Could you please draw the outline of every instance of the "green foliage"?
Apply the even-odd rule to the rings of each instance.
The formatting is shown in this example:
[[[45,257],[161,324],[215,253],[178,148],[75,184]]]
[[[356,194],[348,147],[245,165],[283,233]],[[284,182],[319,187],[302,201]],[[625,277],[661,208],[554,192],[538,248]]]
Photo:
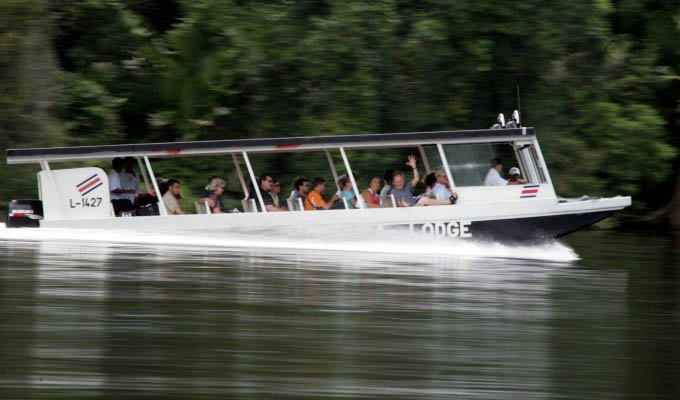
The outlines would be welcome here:
[[[75,73],[65,73],[62,80],[63,98],[58,107],[58,115],[62,121],[66,121],[66,130],[68,134],[68,145],[73,146],[117,142],[121,136],[119,125],[119,106],[122,100],[113,98],[107,91],[105,87],[97,82],[83,78]]]
[[[36,197],[35,166],[7,166],[4,154],[7,148],[42,146],[54,146],[62,143],[62,124],[54,117],[53,106],[59,96],[55,82],[58,72],[49,41],[49,33],[43,25],[46,1],[2,1],[0,5],[0,73],[0,143],[0,151],[3,155],[0,159],[0,209],[11,198]]]

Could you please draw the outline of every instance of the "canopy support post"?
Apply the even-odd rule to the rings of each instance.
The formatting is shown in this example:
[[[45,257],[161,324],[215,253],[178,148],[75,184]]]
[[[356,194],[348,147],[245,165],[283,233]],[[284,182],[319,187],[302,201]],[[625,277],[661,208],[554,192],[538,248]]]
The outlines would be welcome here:
[[[238,177],[244,193],[246,200],[249,196],[249,192],[245,181],[242,172],[238,158],[237,154],[236,153],[232,153],[232,157],[236,170]]]
[[[142,158],[138,157],[136,157],[137,163],[138,161],[138,166],[143,177],[145,185],[147,189],[147,192],[150,192],[152,187],[146,170],[143,163]]]
[[[253,170],[247,154],[244,150],[242,153],[248,171],[252,182],[260,205],[263,212],[267,213],[266,207],[263,200],[259,185],[258,186],[257,180],[253,172]]]
[[[437,148],[443,164],[446,174],[450,184],[450,188],[452,189],[456,186],[455,185],[450,169],[450,166],[446,158],[446,156],[443,147],[441,143],[437,143]]]
[[[164,204],[156,178],[151,166],[148,156],[144,156],[144,161],[147,169],[149,173],[152,184],[157,196],[159,212],[161,216],[167,216],[168,214]]]
[[[363,201],[362,200],[353,174],[345,152],[343,147],[339,148],[348,176],[349,175],[353,188],[354,193],[356,197],[356,203],[360,209],[364,209]]]
[[[335,181],[336,186],[338,189],[338,191],[341,191],[341,188],[339,187],[338,180],[338,176],[337,171],[330,152],[328,149],[324,149],[325,153],[330,166],[334,181]]]
[[[431,168],[426,154],[423,146],[421,145],[422,146],[418,146],[419,151],[421,156],[421,158],[423,161],[424,166],[426,170],[426,174],[428,174],[431,172]]]

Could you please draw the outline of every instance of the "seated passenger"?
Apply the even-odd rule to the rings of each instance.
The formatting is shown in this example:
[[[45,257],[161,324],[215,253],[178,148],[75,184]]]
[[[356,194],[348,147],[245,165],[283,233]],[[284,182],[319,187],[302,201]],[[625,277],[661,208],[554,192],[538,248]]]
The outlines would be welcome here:
[[[484,181],[484,185],[489,186],[503,186],[507,184],[507,181],[500,176],[500,172],[502,171],[502,162],[500,158],[495,158],[492,162],[492,166],[488,172],[486,176]]]
[[[204,188],[205,190],[209,190],[210,185],[213,181],[215,179],[219,177],[215,175],[213,175],[208,179],[208,183]]]
[[[402,207],[415,205],[417,200],[415,196],[413,196],[412,191],[413,187],[418,184],[419,177],[415,155],[409,155],[406,164],[412,168],[413,174],[413,179],[409,182],[405,182],[405,177],[403,172],[399,171],[394,172],[392,179],[392,185],[386,195],[393,195],[398,207]]]
[[[433,192],[432,194],[432,189],[437,182],[436,181],[436,177],[434,172],[431,172],[426,175],[423,181],[425,185],[426,189],[426,191],[424,195],[430,198],[435,198],[435,196]]]
[[[434,198],[438,200],[447,200],[454,194],[449,190],[450,184],[446,172],[442,170],[438,170],[433,174],[436,180],[434,184],[431,189],[431,194],[432,192]]]
[[[518,167],[511,167],[508,173],[509,177],[507,184],[508,185],[515,185],[526,184],[527,180],[518,178],[519,177],[521,173]]]
[[[166,182],[167,188],[167,192],[162,196],[163,202],[167,211],[169,215],[180,215],[187,213],[180,208],[178,200],[182,198],[180,194],[180,182],[174,179],[170,179]]]
[[[120,215],[121,212],[126,212],[131,211],[134,209],[132,201],[130,201],[129,196],[135,193],[135,189],[125,189],[121,184],[120,176],[123,172],[125,162],[124,162],[123,158],[117,157],[112,160],[112,170],[108,173],[108,177],[110,189],[110,198],[116,215]]]
[[[278,207],[274,205],[274,201],[270,193],[273,185],[274,180],[271,174],[267,173],[263,173],[259,178],[259,187],[263,202],[267,211],[271,212],[286,211],[285,209]],[[253,189],[250,193],[249,199],[255,199],[256,206],[259,212],[261,211],[261,207],[256,191]]]
[[[379,190],[380,188],[380,178],[376,176],[371,179],[368,189],[363,191],[361,195],[365,203],[368,208],[377,208],[381,207],[380,202]]]
[[[140,194],[139,190],[140,180],[134,171],[135,159],[132,157],[125,157],[124,162],[123,171],[119,172],[119,176],[121,188],[128,191],[127,197],[134,205],[135,201],[135,198]]]
[[[388,169],[387,171],[386,169],[384,176],[384,180],[385,184],[380,193],[380,197],[386,197],[391,188],[392,183],[392,179],[395,171],[392,169]]]
[[[309,181],[304,177],[296,177],[293,182],[293,189],[290,196],[289,195],[289,200],[295,204],[298,198],[305,200],[310,187]]]
[[[458,197],[456,193],[452,193],[445,188],[444,185],[438,182],[441,178],[436,177],[438,172],[427,174],[424,182],[427,189],[425,199],[416,203],[416,205],[425,205],[429,206],[442,205],[448,205],[455,204]],[[450,197],[442,197],[442,190],[435,190],[436,185],[441,185],[448,193]]]
[[[279,196],[279,195],[281,191],[281,185],[278,179],[274,178],[273,179],[272,187],[270,193],[272,197],[274,203],[273,204],[277,207],[281,207]]]
[[[392,181],[392,187],[388,193],[388,195],[393,195],[397,207],[406,207],[410,206],[415,205],[418,200],[413,194],[412,191],[413,186],[412,182],[405,182],[405,177],[402,171],[396,171],[393,176]]]
[[[338,180],[338,186],[341,191],[340,197],[345,199],[347,201],[347,205],[348,209],[358,208],[356,203],[357,201],[356,196],[354,192],[350,178],[343,174]]]
[[[328,202],[324,201],[321,193],[325,190],[325,182],[324,178],[316,177],[313,182],[312,189],[305,200],[304,204],[305,210],[309,211],[316,210],[327,210],[331,208],[336,200],[338,200],[338,196],[336,192]]]
[[[223,194],[226,183],[223,179],[214,176],[210,181],[201,197],[197,202],[203,204],[207,204],[212,213],[225,213],[230,212],[224,204],[221,195]]]

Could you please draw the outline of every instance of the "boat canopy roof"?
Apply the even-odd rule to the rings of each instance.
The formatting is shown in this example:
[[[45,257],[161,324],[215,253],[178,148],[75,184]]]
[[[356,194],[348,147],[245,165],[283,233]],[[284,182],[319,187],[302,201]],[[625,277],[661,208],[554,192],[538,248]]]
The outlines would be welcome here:
[[[7,149],[7,164],[37,163],[43,161],[69,161],[107,159],[126,156],[155,158],[162,157],[213,155],[247,152],[251,154],[257,153],[312,151],[319,151],[338,148],[357,149],[412,147],[437,144],[471,143],[512,141],[526,137],[533,137],[535,133],[534,128],[527,128],[417,132],[330,136],[294,137],[178,142],[110,145],[70,147]]]

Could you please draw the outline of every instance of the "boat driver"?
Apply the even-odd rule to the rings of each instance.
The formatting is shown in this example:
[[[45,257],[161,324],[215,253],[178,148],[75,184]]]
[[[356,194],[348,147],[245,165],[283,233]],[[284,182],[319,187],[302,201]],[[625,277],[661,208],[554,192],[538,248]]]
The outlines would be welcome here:
[[[496,158],[492,160],[492,166],[488,172],[485,178],[484,183],[485,186],[504,186],[507,184],[507,180],[503,179],[500,174],[503,166],[500,158]]]

